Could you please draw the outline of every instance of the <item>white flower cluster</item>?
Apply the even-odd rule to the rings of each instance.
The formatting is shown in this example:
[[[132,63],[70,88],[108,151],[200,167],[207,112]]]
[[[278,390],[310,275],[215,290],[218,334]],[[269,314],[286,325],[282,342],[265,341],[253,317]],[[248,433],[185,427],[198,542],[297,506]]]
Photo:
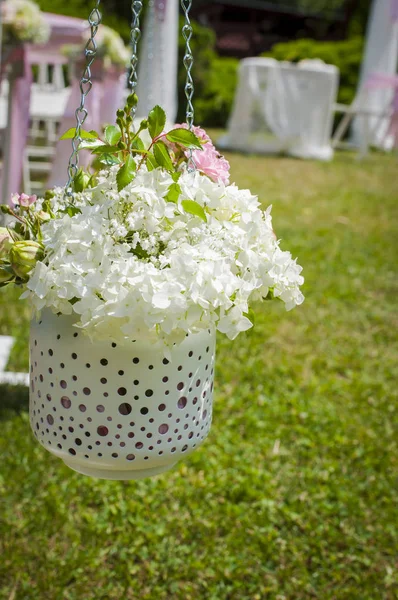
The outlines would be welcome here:
[[[128,47],[126,47],[120,35],[112,28],[102,25],[98,33],[98,38],[99,54],[104,58],[105,62],[115,65],[126,66],[130,58],[130,53]]]
[[[48,306],[56,313],[79,315],[78,324],[93,338],[119,340],[143,337],[177,344],[189,333],[214,326],[232,339],[253,325],[247,316],[250,301],[265,298],[270,292],[283,300],[288,310],[305,300],[299,288],[303,281],[300,267],[289,253],[281,250],[272,229],[270,210],[260,211],[258,199],[247,190],[214,182],[199,173],[183,172],[179,180],[181,195],[176,203],[164,199],[173,181],[167,172],[159,168],[149,172],[144,168],[139,170],[133,182],[118,193],[116,180],[117,166],[113,168],[100,174],[97,187],[76,195],[76,203],[82,211],[72,217],[61,213],[42,227],[47,255],[45,262],[39,262],[31,273],[26,294],[38,311]],[[195,201],[205,209],[207,221],[186,212],[183,206],[185,200]],[[54,211],[63,206],[63,190],[57,188],[54,200]]]
[[[41,43],[47,42],[50,36],[50,27],[40,9],[36,3],[30,0],[6,0],[1,7],[6,37],[10,36],[22,42]]]

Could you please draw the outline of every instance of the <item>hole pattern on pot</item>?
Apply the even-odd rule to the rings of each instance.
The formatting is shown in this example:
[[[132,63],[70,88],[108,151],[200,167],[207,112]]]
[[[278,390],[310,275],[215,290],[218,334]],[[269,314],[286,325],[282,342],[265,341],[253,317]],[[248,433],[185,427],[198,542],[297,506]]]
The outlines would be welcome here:
[[[212,335],[204,336],[199,345],[192,335],[182,346],[171,350],[171,359],[141,349],[138,341],[125,346],[108,342],[93,344],[83,335],[76,336],[74,327],[62,327],[41,333],[47,323],[32,323],[30,350],[31,360],[30,415],[33,433],[47,449],[67,460],[92,461],[117,468],[137,468],[144,460],[146,469],[154,460],[157,465],[167,463],[171,454],[174,461],[196,447],[207,437],[211,424],[214,369],[214,341]]]

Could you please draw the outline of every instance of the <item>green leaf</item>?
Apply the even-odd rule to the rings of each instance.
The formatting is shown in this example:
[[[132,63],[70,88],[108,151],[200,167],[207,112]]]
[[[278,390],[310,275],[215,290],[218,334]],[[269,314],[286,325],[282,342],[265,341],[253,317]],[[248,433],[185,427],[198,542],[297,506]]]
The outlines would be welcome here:
[[[117,146],[112,146],[104,144],[100,146],[93,149],[92,152],[94,154],[116,154],[120,152],[121,151],[119,147]]]
[[[123,189],[130,183],[133,181],[135,174],[136,168],[136,164],[132,156],[130,155],[125,162],[118,172],[116,177],[118,189],[119,193]]]
[[[181,204],[184,210],[188,213],[196,216],[200,218],[205,222],[207,221],[205,212],[202,206],[195,201],[189,200],[183,200]]]
[[[169,202],[177,203],[181,193],[181,188],[178,183],[175,183],[171,184],[166,195],[165,195],[164,199]]]
[[[134,149],[141,151],[146,151],[145,146],[142,140],[137,136],[132,142],[131,147]]]
[[[149,153],[147,156],[146,164],[149,172],[155,169],[159,166],[153,154]]]
[[[274,295],[274,287],[270,287],[268,293],[266,297],[263,297],[263,300],[273,300],[275,296]]]
[[[172,174],[171,172],[171,176],[174,182],[176,183],[178,182],[180,177],[182,173],[180,172],[173,172]]]
[[[167,133],[166,138],[169,142],[175,143],[190,149],[202,149],[202,144],[198,137],[191,131],[183,128],[178,128],[172,130]]]
[[[79,146],[79,150],[88,149],[88,150],[92,150],[101,146],[105,145],[103,141],[99,139],[85,139],[87,140],[82,140],[82,141]]]
[[[121,159],[116,156],[108,154],[103,154],[105,155],[96,156],[95,160],[93,161],[92,166],[94,169],[99,170],[101,169],[103,165],[110,166],[117,165],[122,163]]]
[[[119,127],[111,125],[105,128],[105,141],[111,146],[113,146],[117,144],[121,138],[121,132],[119,128]]]
[[[140,244],[141,243],[137,243],[137,244],[133,250],[132,248],[130,252],[136,256],[141,259],[148,259],[150,255],[149,254],[146,250],[144,250]]]
[[[8,281],[1,283],[0,284],[0,288],[2,288],[15,283],[15,276],[14,279],[12,279]]]
[[[67,214],[71,217],[75,216],[77,214],[81,214],[81,209],[73,205],[69,204],[65,209],[60,211],[62,213]]]
[[[173,172],[174,168],[168,152],[167,148],[163,142],[160,141],[153,145],[153,150],[155,158],[159,166],[164,167],[168,171]]]
[[[166,116],[165,112],[161,107],[157,105],[150,112],[148,118],[148,122],[149,132],[152,138],[153,139],[162,133],[166,122]]]
[[[81,128],[80,133],[80,137],[83,139],[98,139],[99,135],[95,131],[91,131],[89,132]],[[72,139],[75,137],[76,133],[76,128],[72,128],[68,130],[60,137],[60,140]]]

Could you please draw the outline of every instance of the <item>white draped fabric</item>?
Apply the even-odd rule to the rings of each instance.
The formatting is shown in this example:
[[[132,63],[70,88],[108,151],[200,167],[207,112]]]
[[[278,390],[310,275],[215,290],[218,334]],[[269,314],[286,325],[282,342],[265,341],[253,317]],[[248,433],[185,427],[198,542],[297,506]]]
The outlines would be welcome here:
[[[177,74],[178,52],[178,32],[179,4],[178,0],[152,0],[149,4],[143,31],[143,37],[140,49],[137,92],[139,100],[137,112],[137,117],[146,117],[149,111],[157,104],[164,108],[169,122],[174,122],[177,114]]]
[[[228,132],[218,143],[220,147],[249,152],[284,152],[297,157],[329,160],[333,154],[330,142],[333,117],[333,105],[336,99],[338,86],[338,69],[334,66],[325,64],[321,61],[304,61],[299,65],[276,61],[270,58],[251,58],[241,61],[239,72],[239,80],[232,113],[229,121]]]
[[[376,75],[392,76],[397,73],[398,57],[398,13],[396,0],[373,0],[371,12],[369,17],[365,48],[356,98],[356,108],[374,112],[375,116],[356,116],[353,125],[353,142],[359,146],[363,146],[363,137],[366,135],[370,144],[386,149],[391,148],[393,143],[392,136],[387,135],[390,121],[389,117],[381,118],[376,114],[387,112],[392,103],[394,95],[394,87],[385,85],[377,86],[369,86],[369,81]]]

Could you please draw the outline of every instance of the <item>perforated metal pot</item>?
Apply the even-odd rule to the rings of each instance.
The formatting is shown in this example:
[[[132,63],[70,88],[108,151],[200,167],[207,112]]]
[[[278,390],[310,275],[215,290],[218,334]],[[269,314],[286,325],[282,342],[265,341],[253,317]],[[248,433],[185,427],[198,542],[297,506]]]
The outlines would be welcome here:
[[[109,342],[93,342],[74,326],[74,317],[56,315],[45,309],[40,319],[32,321],[30,339],[30,419],[34,435],[46,449],[63,460],[71,469],[90,476],[107,479],[136,479],[161,473],[171,468],[178,460],[198,447],[208,435],[211,424],[215,352],[215,331],[210,330],[187,336],[181,345],[172,347],[170,360],[165,359],[162,351],[143,341],[132,341],[121,345]]]

